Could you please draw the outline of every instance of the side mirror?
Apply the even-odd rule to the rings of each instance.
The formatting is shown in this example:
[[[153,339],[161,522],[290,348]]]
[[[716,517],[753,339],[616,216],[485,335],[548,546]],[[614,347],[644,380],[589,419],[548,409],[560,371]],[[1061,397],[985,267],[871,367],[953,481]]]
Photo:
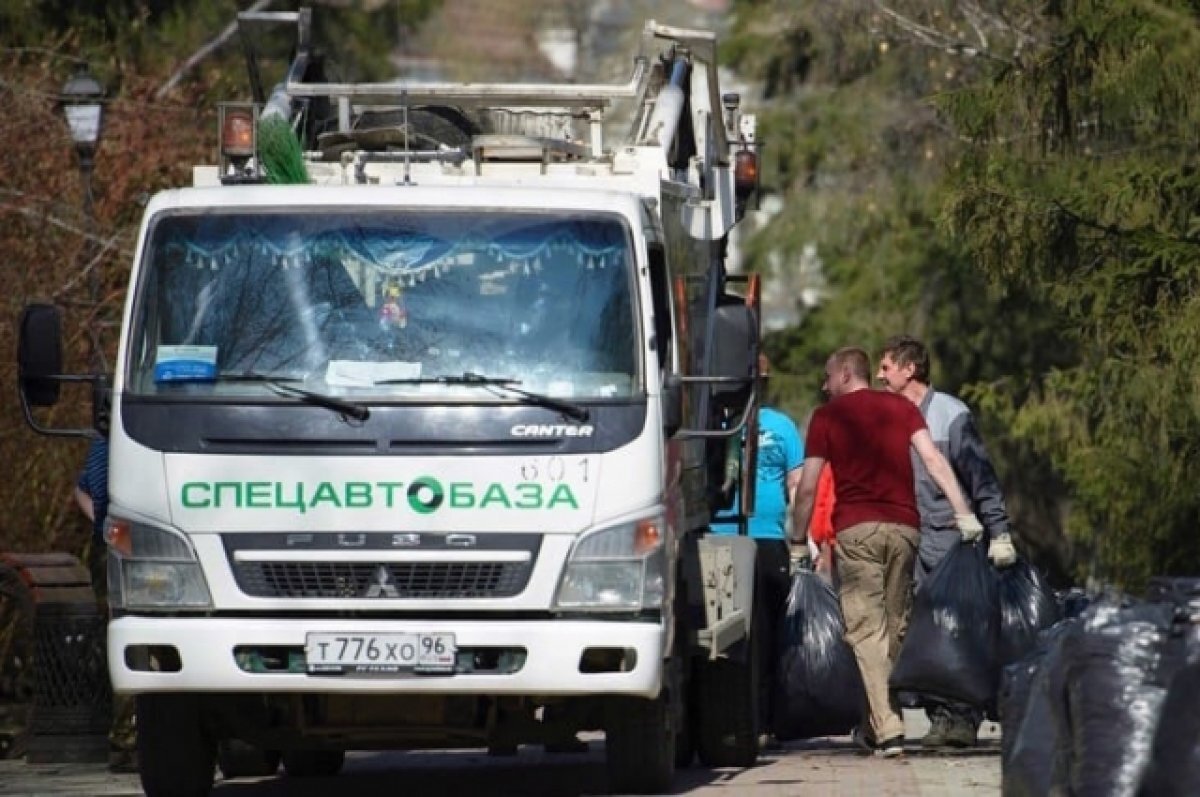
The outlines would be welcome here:
[[[744,380],[744,381],[713,385],[713,392],[719,399],[728,397],[739,403],[736,397],[749,396],[758,359],[758,321],[754,309],[735,297],[729,297],[735,300],[721,304],[716,308],[714,320],[715,325],[712,372],[716,376]]]
[[[669,374],[665,377],[662,389],[662,421],[665,434],[667,438],[673,437],[683,425],[683,384],[678,375]]]
[[[62,373],[62,351],[61,316],[59,308],[49,304],[37,303],[28,305],[23,312],[20,322],[18,345],[18,378],[20,389],[28,405],[47,407],[56,404],[60,396],[60,381],[54,378]]]

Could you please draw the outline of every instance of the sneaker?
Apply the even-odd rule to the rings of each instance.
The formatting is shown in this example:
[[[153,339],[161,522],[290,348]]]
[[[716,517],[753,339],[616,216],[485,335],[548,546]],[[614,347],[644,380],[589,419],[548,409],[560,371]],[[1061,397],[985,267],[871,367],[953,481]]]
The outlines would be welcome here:
[[[861,749],[867,752],[873,753],[877,749],[874,741],[861,726],[855,726],[851,732],[851,739],[854,744]]]
[[[948,747],[959,748],[974,747],[977,743],[977,728],[971,720],[960,717],[951,717],[945,726],[943,744]]]
[[[901,736],[897,736],[877,744],[873,752],[876,757],[891,758],[901,756],[904,752],[904,748],[903,743],[905,739]]]
[[[930,724],[930,730],[921,740],[921,745],[926,748],[940,748],[947,745],[947,733],[950,720],[942,710],[934,710],[929,712]]]

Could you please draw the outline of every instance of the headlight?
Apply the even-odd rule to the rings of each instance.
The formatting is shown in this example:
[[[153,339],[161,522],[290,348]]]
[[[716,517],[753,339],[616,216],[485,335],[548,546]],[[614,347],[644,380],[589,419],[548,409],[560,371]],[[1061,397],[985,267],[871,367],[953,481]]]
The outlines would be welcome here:
[[[109,602],[114,608],[138,609],[211,608],[211,598],[200,567],[188,542],[176,533],[146,524],[110,517],[106,523],[105,536],[109,554],[108,570]]]
[[[556,608],[563,610],[629,611],[661,608],[665,595],[666,572],[665,537],[666,526],[661,515],[589,533],[577,542],[568,560],[556,598]]]

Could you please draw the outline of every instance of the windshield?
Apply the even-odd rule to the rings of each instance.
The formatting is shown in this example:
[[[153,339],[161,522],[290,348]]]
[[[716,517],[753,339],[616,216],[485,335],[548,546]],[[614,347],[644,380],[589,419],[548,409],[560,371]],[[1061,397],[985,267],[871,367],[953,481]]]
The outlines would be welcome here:
[[[169,214],[154,224],[130,350],[129,391],[145,395],[274,396],[266,380],[284,381],[329,395],[388,399],[431,394],[480,398],[479,386],[436,377],[470,374],[514,380],[526,390],[566,398],[628,397],[639,387],[630,238],[626,226],[613,216],[464,212],[289,212]],[[512,393],[496,390],[481,394],[511,401]]]

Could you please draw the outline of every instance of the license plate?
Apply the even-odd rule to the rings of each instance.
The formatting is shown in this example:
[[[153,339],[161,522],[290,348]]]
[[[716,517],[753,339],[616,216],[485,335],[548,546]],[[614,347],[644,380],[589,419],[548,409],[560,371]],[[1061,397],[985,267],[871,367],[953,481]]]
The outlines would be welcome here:
[[[308,672],[316,674],[384,674],[408,672],[429,673],[453,673],[456,659],[455,635],[451,633],[309,633],[306,637],[305,652]]]

